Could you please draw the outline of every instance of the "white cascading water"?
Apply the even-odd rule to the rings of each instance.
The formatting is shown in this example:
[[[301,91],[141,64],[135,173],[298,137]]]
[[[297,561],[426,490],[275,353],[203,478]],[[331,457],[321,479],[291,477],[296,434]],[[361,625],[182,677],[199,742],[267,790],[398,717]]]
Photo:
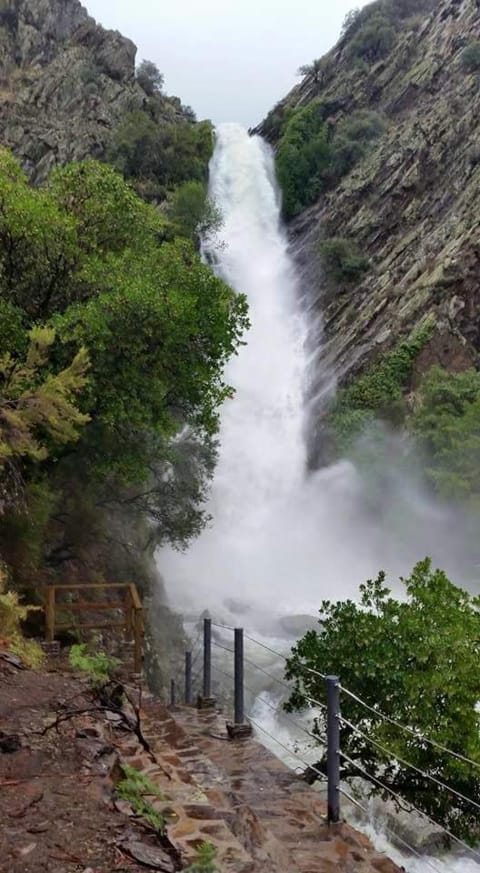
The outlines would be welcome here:
[[[448,515],[416,492],[410,509],[416,517],[409,534],[393,540],[363,509],[361,479],[349,461],[307,476],[305,443],[303,438],[306,359],[305,342],[310,326],[300,311],[298,281],[280,216],[280,204],[271,152],[259,137],[250,137],[242,127],[229,123],[218,128],[216,149],[211,165],[211,194],[223,213],[222,245],[213,252],[217,272],[236,290],[247,294],[252,326],[238,355],[228,364],[227,379],[237,394],[224,405],[221,422],[220,455],[208,507],[213,522],[184,554],[165,548],[157,560],[171,606],[192,617],[207,609],[217,618],[231,624],[241,615],[244,627],[285,649],[288,636],[281,617],[303,614],[316,615],[323,598],[344,598],[354,595],[360,583],[383,567],[399,574],[445,539],[444,533],[450,525]],[[265,725],[288,742],[288,728],[274,719],[270,710],[257,703],[254,712]],[[471,861],[449,858],[448,863],[435,859],[436,870],[478,873],[480,866]],[[414,873],[430,871],[429,861],[408,858],[408,869]],[[263,691],[261,677],[257,676],[256,691]],[[434,530],[430,550],[424,542]],[[399,494],[397,499],[409,501],[411,497]]]

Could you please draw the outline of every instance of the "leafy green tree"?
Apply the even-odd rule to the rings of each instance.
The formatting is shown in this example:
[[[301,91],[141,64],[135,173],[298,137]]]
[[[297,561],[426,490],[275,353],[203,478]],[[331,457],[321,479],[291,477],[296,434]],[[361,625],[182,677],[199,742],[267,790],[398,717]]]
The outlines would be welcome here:
[[[311,698],[325,700],[325,684],[317,673],[339,675],[342,685],[370,705],[368,709],[346,693],[342,693],[341,751],[362,770],[344,760],[342,778],[347,779],[362,775],[371,782],[371,792],[382,793],[373,779],[378,780],[458,836],[474,840],[479,838],[478,814],[475,807],[429,780],[422,773],[429,774],[466,797],[478,800],[480,789],[480,769],[431,745],[424,736],[480,765],[480,679],[478,669],[480,653],[480,600],[455,586],[442,571],[433,569],[427,558],[416,566],[409,577],[403,581],[404,597],[400,600],[392,597],[385,583],[385,573],[361,586],[359,602],[322,602],[319,629],[309,631],[295,646],[287,663],[286,676],[296,684],[286,708],[290,711],[309,708]],[[314,730],[320,736],[326,731],[322,718],[316,718]],[[412,729],[404,732],[384,718],[382,714]]]
[[[215,236],[221,228],[223,221],[221,212],[213,200],[209,197],[207,184],[197,181],[189,181],[178,187],[169,198],[167,213],[170,219],[181,235],[189,239],[198,247],[201,238]]]
[[[427,475],[442,497],[478,504],[480,500],[480,373],[474,369],[455,374],[435,367],[425,376],[420,387],[420,401],[410,420],[410,426],[425,457]]]
[[[106,157],[109,162],[128,179],[140,182],[140,192],[145,181],[150,181],[151,185],[146,191],[152,199],[164,199],[167,193],[183,182],[190,180],[206,181],[208,174],[208,164],[213,151],[213,131],[210,122],[193,123],[188,120],[175,120],[158,123],[146,112],[138,110],[126,115],[115,131]]]
[[[314,101],[307,106],[295,112],[286,126],[278,147],[276,161],[277,176],[283,193],[283,204],[286,215],[291,218],[316,200],[325,184],[325,178],[331,166],[332,155],[323,115],[322,107],[320,101]]]
[[[56,568],[64,561],[87,560],[94,543],[97,560],[101,542],[105,543],[105,567],[112,566],[107,543],[124,544],[129,566],[140,566],[143,558],[132,557],[131,540],[139,552],[151,555],[157,543],[167,540],[182,547],[205,524],[204,499],[215,461],[219,408],[231,391],[222,378],[226,360],[235,352],[247,322],[246,301],[217,279],[186,239],[175,238],[179,230],[162,211],[142,201],[114,169],[91,160],[56,171],[45,188],[31,189],[16,161],[4,150],[0,155],[0,390],[1,501],[4,507],[11,496],[23,492],[22,502],[0,520],[0,551],[16,564],[15,579],[42,575],[38,543],[43,537],[44,567]]]
[[[359,28],[349,43],[349,53],[351,57],[364,59],[367,62],[372,63],[386,56],[391,50],[395,44],[397,37],[395,28],[388,18],[382,14],[378,13],[367,20],[365,24]]]
[[[138,67],[136,73],[136,77],[137,81],[147,95],[151,96],[158,93],[161,93],[164,85],[164,77],[160,72],[157,66],[152,62],[147,60],[143,60]]]

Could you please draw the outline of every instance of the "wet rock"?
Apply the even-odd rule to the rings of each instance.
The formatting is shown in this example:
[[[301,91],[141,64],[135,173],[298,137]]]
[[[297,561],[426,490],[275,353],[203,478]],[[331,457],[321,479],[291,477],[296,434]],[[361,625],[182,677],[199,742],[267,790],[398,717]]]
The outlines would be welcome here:
[[[167,873],[175,873],[175,865],[171,857],[164,851],[160,848],[154,847],[131,839],[128,843],[122,845],[122,849],[128,853],[132,858],[147,867]]]

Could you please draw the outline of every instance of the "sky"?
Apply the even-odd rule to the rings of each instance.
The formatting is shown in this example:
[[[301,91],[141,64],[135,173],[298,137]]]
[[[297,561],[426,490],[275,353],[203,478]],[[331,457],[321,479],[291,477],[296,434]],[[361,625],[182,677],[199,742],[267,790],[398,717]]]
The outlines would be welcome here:
[[[155,62],[165,77],[165,91],[180,97],[183,103],[192,106],[199,118],[209,118],[216,123],[235,121],[250,126],[260,122],[277,101],[283,97],[298,80],[295,75],[298,67],[325,53],[337,40],[344,17],[351,8],[365,3],[358,0],[159,0],[83,0],[91,15],[106,27],[119,30],[138,45],[138,61],[144,58]]]

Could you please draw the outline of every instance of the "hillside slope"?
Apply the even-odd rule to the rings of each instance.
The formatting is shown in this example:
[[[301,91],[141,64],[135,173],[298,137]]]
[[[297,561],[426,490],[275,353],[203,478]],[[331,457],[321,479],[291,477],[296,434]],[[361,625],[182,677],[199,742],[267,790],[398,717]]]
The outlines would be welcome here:
[[[180,100],[157,93],[153,112],[149,94],[135,78],[136,48],[132,41],[113,31],[106,30],[95,22],[78,0],[4,0],[0,7],[0,141],[12,148],[35,180],[43,182],[52,166],[89,157],[101,159],[111,141],[113,133],[126,115],[136,112],[144,112],[158,123],[191,122],[192,112],[183,108]]]
[[[325,379],[325,370],[334,371],[341,384],[348,384],[429,315],[435,321],[435,330],[416,360],[415,373],[422,372],[436,362],[455,372],[479,363],[480,339],[480,70],[465,63],[464,53],[467,46],[473,53],[480,33],[480,10],[478,0],[442,0],[433,10],[405,19],[390,35],[394,45],[378,59],[354,57],[353,36],[347,31],[332,52],[311,68],[302,81],[270,115],[259,129],[274,145],[280,142],[290,118],[317,100],[331,138],[342,123],[361,111],[380,113],[384,123],[383,133],[349,172],[326,186],[314,204],[302,210],[290,223],[292,243],[303,272],[305,291],[313,311],[323,315],[323,367],[317,369],[316,391]],[[350,240],[370,267],[354,282],[328,282],[321,255],[321,240],[339,238]],[[373,13],[381,4],[370,4]]]

